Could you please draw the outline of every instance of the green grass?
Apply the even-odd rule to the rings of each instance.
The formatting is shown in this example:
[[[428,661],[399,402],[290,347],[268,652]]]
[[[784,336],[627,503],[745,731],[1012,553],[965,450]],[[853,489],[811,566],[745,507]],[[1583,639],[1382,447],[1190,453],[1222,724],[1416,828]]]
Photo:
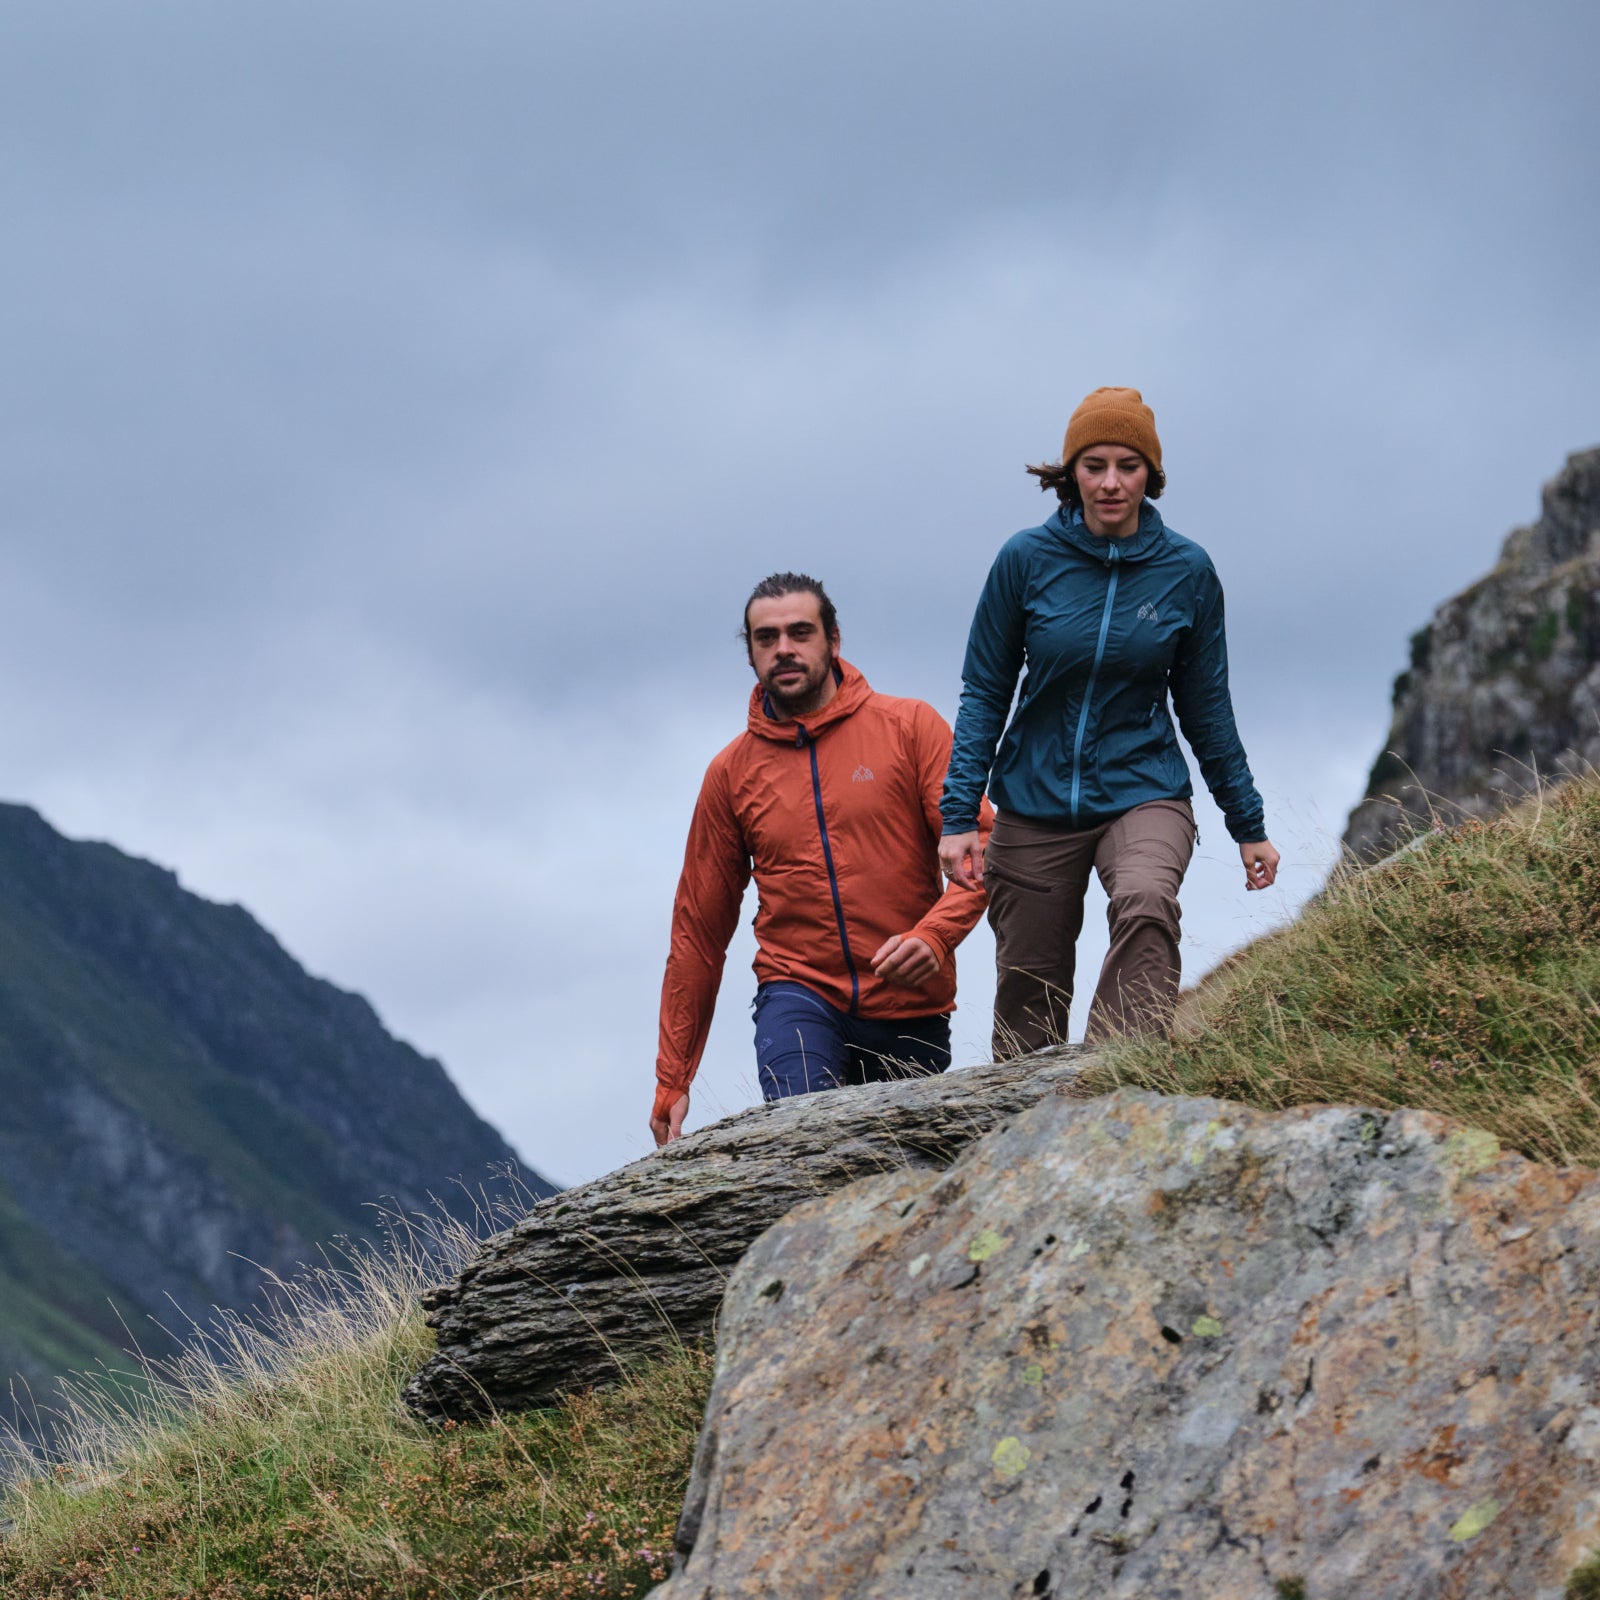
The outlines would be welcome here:
[[[1092,1091],[1127,1082],[1171,1093],[1216,1095],[1269,1108],[1333,1101],[1435,1110],[1483,1127],[1533,1159],[1559,1164],[1600,1165],[1600,782],[1588,777],[1545,792],[1506,815],[1429,836],[1382,868],[1341,874],[1293,926],[1247,950],[1201,989],[1194,1024],[1170,1044],[1144,1041],[1121,1045],[1085,1081]]]
[[[470,1426],[424,1427],[399,1408],[399,1388],[430,1351],[431,1338],[417,1311],[417,1294],[440,1270],[421,1250],[404,1243],[356,1253],[341,1267],[290,1286],[283,1316],[268,1330],[237,1324],[213,1346],[163,1370],[144,1402],[106,1401],[92,1384],[75,1390],[75,1439],[54,1471],[16,1477],[0,1499],[0,1516],[14,1525],[0,1540],[0,1591],[10,1600],[202,1600],[297,1600],[468,1600],[640,1595],[666,1575],[672,1533],[709,1384],[710,1353],[686,1348],[630,1373],[617,1388],[554,1408]]]

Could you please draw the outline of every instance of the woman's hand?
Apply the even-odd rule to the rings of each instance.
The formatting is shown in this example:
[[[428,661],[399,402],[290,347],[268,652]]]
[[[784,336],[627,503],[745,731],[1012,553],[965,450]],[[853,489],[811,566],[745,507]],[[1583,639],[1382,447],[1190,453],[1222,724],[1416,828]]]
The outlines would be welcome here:
[[[1248,890],[1257,890],[1269,887],[1274,883],[1281,855],[1269,841],[1246,842],[1240,845],[1241,858],[1246,871],[1246,886]]]
[[[983,886],[983,857],[978,830],[973,830],[965,833],[940,837],[938,855],[941,869],[951,882],[965,889],[981,890]]]

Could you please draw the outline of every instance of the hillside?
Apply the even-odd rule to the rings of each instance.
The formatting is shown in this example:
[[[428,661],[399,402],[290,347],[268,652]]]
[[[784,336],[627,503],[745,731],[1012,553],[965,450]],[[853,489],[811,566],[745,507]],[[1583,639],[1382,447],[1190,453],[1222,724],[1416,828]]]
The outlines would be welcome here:
[[[173,1417],[88,1443],[57,1476],[14,1486],[0,1509],[0,1587],[19,1600],[244,1600],[250,1596],[315,1593],[325,1600],[410,1600],[491,1592],[525,1600],[637,1596],[666,1575],[666,1542],[689,1484],[694,1435],[710,1373],[693,1345],[638,1373],[620,1388],[480,1424],[427,1427],[405,1416],[398,1398],[430,1344],[416,1299],[426,1268],[372,1274],[335,1330],[315,1317],[239,1374],[191,1382]],[[1468,1122],[1543,1163],[1600,1159],[1600,929],[1586,913],[1600,893],[1600,782],[1587,780],[1430,842],[1387,869],[1342,877],[1289,931],[1237,965],[1198,1035],[1178,1045],[1076,1057],[1082,1090],[1131,1083],[1277,1109],[1322,1101],[1419,1105]],[[1451,1503],[1387,1541],[1394,1551],[1489,1569],[1529,1530],[1566,1538],[1566,1526],[1534,1495],[1497,1522],[1471,1482],[1510,1449],[1542,1450],[1528,1418],[1506,1411],[1533,1390],[1511,1382],[1474,1388],[1471,1404],[1500,1419],[1492,1448],[1463,1429],[1453,1454],[1428,1443],[1487,1356],[1463,1364],[1462,1340],[1495,1349],[1499,1312],[1424,1266],[1462,1259],[1471,1229],[1462,1222],[1449,1251],[1390,1250],[1405,1281],[1440,1290],[1431,1303],[1454,1356],[1341,1388],[1338,1365],[1307,1345],[1317,1377],[1286,1391],[1306,1425],[1320,1417],[1324,1449],[1341,1448],[1342,1396],[1385,1406],[1400,1384],[1439,1379],[1447,1391],[1393,1417],[1403,1493]],[[1353,1198],[1375,1191],[1360,1163],[1391,1154],[1372,1132],[1385,1112],[1288,1113],[1284,1128],[1355,1127],[1272,1187],[1324,1232],[1284,1231],[1314,1268]],[[1182,1282],[1155,1345],[1181,1353],[1195,1382],[1216,1366],[1206,1344],[1251,1321],[1183,1301],[1220,1247],[1224,1280],[1258,1209],[1224,1215],[1163,1203],[1134,1185],[1128,1211],[1143,1226],[1198,1216],[1205,1225],[1170,1270]],[[749,1383],[752,1407],[784,1392],[784,1362],[836,1349],[839,1379],[875,1387],[848,1425],[896,1411],[897,1369],[879,1353],[903,1326],[891,1313],[880,1340],[865,1313],[812,1324]],[[1445,1123],[1396,1159],[1425,1160],[1443,1206],[1449,1185],[1518,1182],[1555,1193],[1592,1175],[1497,1161],[1493,1136]],[[1018,1230],[990,1179],[973,1184],[947,1286],[921,1256],[898,1272],[940,1294],[991,1293],[992,1255]],[[991,1436],[968,1437],[987,1414],[970,1406],[936,1423],[951,1461],[975,1460],[988,1487],[963,1503],[952,1538],[1019,1498],[991,1476]],[[1363,1450],[1353,1478],[1306,1467],[1271,1508],[1287,1528],[1320,1482],[1344,1527],[1360,1532],[1380,1499],[1348,1500],[1373,1479]],[[1236,1591],[1254,1597],[1563,1593],[1563,1588],[1361,1588],[1358,1567],[1340,1584],[1299,1583],[1291,1566],[1281,1584]],[[1140,1475],[1196,1458],[1194,1441],[1171,1442],[1182,1420],[1163,1391],[1118,1416],[1139,1419],[1152,1443]],[[1482,1207],[1491,1262],[1562,1223],[1559,1208],[1508,1223],[1496,1194]],[[1004,1396],[1043,1394],[1048,1339],[1013,1362]],[[1076,1563],[1122,1554],[1120,1499],[1108,1499],[1111,1530],[1087,1528]],[[818,1195],[933,1183],[910,1159],[848,1190],[818,1177]],[[771,1124],[762,1107],[691,1137],[717,1175],[734,1123]],[[1024,1115],[1091,1124],[1100,1106],[1057,1091]],[[1066,1171],[1054,1134],[1043,1152],[996,1163],[1013,1176]],[[1600,1585],[1580,1528],[1568,1597],[1592,1600]],[[822,1272],[817,1247],[796,1249],[793,1268],[849,1291],[853,1271]],[[754,1299],[760,1315],[789,1315],[801,1296],[766,1286]],[[1366,1327],[1371,1308],[1306,1329],[1308,1341]],[[961,1376],[966,1355],[904,1363],[903,1373]],[[651,1267],[647,1242],[611,1235],[607,1255]],[[1570,1369],[1567,1421],[1595,1401]],[[1104,1151],[1160,1152],[1160,1141],[1102,1140]],[[1600,1455],[1554,1459],[1574,1484]],[[1075,1593],[1052,1557],[1053,1582],[1015,1592]],[[1203,1528],[1205,1551],[1227,1557],[1214,1516]],[[816,1523],[780,1523],[774,1546],[796,1529],[815,1543]],[[1528,1280],[1564,1293],[1563,1265]],[[1353,1226],[1338,1235],[1351,1247],[1383,1234]],[[1119,1190],[1094,1181],[1082,1193],[1097,1206]],[[1257,1173],[1243,1160],[1235,1188],[1248,1199]],[[1180,1151],[1179,1177],[1214,1170]],[[1416,1208],[1428,1228],[1438,1223],[1430,1190]],[[1255,1457],[1229,1483],[1262,1483]],[[1377,1292],[1371,1305],[1411,1308],[1413,1300]],[[840,1107],[869,1099],[869,1090],[839,1090]],[[976,1140],[961,1159],[980,1162],[991,1140]],[[1362,1180],[1324,1192],[1331,1171]],[[878,1209],[896,1229],[908,1208]],[[580,1189],[543,1212],[584,1203]],[[885,1541],[908,1523],[882,1517]],[[1070,1509],[1095,1512],[1084,1491]],[[1504,1494],[1523,1492],[1507,1469]]]
[[[1600,447],[1575,454],[1544,488],[1539,521],[1510,532],[1493,571],[1442,605],[1410,641],[1410,662],[1394,681],[1392,725],[1370,773],[1365,796],[1350,816],[1344,844],[1360,859],[1375,859],[1437,816],[1446,822],[1487,814],[1530,791],[1537,775],[1546,778],[1600,766]]]
[[[37,1391],[55,1374],[121,1353],[132,1338],[153,1354],[171,1347],[157,1323],[181,1332],[187,1318],[206,1323],[214,1306],[245,1309],[258,1299],[266,1273],[287,1274],[336,1234],[372,1235],[375,1202],[386,1197],[403,1210],[471,1208],[456,1178],[477,1188],[517,1158],[508,1144],[464,1102],[441,1066],[388,1034],[367,1001],[308,974],[242,907],[213,904],[183,889],[173,873],[103,844],[67,840],[27,806],[0,805],[0,1225],[0,1373],[18,1373]],[[553,1187],[527,1171],[522,1180],[539,1195]]]

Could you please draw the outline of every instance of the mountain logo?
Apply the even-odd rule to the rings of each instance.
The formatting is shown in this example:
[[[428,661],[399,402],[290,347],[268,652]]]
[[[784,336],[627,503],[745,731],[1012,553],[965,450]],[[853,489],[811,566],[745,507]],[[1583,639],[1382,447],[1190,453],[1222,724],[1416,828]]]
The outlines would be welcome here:
[[[851,775],[851,782],[868,782],[875,781],[875,776],[871,769],[864,765],[858,765]]]
[[[1138,607],[1137,615],[1139,619],[1154,622],[1159,621],[1159,610],[1155,604],[1147,602]]]

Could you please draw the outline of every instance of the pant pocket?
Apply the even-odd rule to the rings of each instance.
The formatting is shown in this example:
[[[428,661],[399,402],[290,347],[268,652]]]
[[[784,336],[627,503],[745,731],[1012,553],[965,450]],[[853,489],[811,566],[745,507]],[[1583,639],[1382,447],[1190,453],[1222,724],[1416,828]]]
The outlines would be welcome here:
[[[1040,874],[1027,872],[1006,861],[998,861],[991,855],[985,855],[985,883],[993,879],[1008,888],[1031,894],[1048,895],[1059,891],[1060,885]]]

